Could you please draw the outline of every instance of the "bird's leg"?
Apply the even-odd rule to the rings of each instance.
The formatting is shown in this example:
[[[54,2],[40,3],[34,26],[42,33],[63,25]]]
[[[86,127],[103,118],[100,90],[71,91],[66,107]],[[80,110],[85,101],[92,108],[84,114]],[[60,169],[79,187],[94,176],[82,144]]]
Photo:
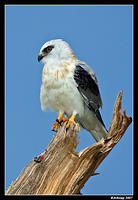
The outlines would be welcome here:
[[[62,119],[62,122],[69,121],[69,119],[65,117]]]
[[[56,126],[56,131],[58,129],[58,125],[61,124],[64,114],[65,113],[60,113],[57,119],[56,120],[56,121],[51,128],[51,129],[53,132]]]
[[[67,129],[70,125],[72,122],[75,126],[76,124],[76,122],[74,121],[76,114],[77,113],[73,113],[71,117],[70,117],[66,126]]]

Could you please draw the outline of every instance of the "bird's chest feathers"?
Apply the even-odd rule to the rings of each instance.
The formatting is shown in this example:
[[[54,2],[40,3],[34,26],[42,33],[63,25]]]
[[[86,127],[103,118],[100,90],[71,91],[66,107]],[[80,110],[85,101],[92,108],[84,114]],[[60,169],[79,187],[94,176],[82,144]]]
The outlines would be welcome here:
[[[60,64],[54,65],[56,64],[46,65],[45,64],[42,74],[42,82],[45,89],[47,93],[48,96],[48,93],[50,97],[52,95],[56,98],[61,98],[61,95],[64,95],[64,99],[66,94],[67,95],[71,90],[72,92],[72,88],[74,88],[74,82],[75,84],[73,77],[73,73],[74,71],[72,63],[67,62],[63,64],[58,65]]]
[[[60,65],[48,65],[50,66],[45,65],[43,70],[42,77],[42,81],[41,100],[42,109],[45,110],[46,107],[50,107],[52,110],[56,110],[57,112],[62,111],[64,111],[67,115],[71,115],[71,113],[75,110],[79,112],[82,108],[82,103],[78,103],[78,102],[82,102],[81,97],[78,91],[77,86],[75,82],[73,77],[74,69],[74,64],[72,63],[64,63],[64,66]]]
[[[42,74],[42,82],[46,90],[54,89],[58,89],[64,87],[69,87],[70,84],[73,80],[73,71],[74,71],[72,63],[68,62],[64,62],[63,64],[54,64],[56,63],[47,64],[44,66]]]

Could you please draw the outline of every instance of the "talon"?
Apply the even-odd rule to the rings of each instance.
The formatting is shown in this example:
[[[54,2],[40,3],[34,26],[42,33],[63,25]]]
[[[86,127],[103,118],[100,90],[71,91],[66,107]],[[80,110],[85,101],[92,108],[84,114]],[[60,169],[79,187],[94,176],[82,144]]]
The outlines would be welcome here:
[[[56,132],[58,130],[58,126],[61,125],[63,116],[64,116],[64,113],[61,113],[57,119],[56,120],[56,121],[51,128],[52,131],[55,131],[54,129],[56,128]]]
[[[67,126],[66,124],[66,128],[70,128],[69,127],[72,122],[75,126],[76,124],[75,120],[74,122],[75,116],[76,115],[72,115],[68,121]]]
[[[57,123],[61,125],[63,121],[63,118],[60,122],[59,119],[56,119],[56,122],[59,122]]]
[[[55,126],[57,131],[58,128],[58,124],[59,124],[57,120],[59,119],[56,119],[56,121],[51,128],[52,131],[56,131],[53,129],[55,129]]]
[[[60,123],[59,119],[57,117],[56,122]]]
[[[56,132],[56,130],[51,128],[51,131]]]

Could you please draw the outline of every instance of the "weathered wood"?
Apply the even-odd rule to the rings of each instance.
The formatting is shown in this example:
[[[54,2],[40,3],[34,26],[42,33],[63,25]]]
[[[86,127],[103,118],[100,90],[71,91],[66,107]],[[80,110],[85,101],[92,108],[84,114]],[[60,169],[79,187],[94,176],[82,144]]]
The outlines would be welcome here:
[[[6,193],[7,194],[79,194],[81,189],[89,178],[95,174],[95,170],[109,153],[115,145],[121,138],[130,124],[133,118],[126,116],[126,111],[123,112],[123,116],[121,113],[121,108],[122,92],[121,90],[118,96],[114,107],[112,121],[109,129],[108,136],[104,139],[102,139],[98,142],[86,148],[79,152],[74,152],[79,142],[77,138],[79,130],[79,125],[75,126],[72,124],[66,131],[66,122],[61,125],[48,146],[45,158],[39,163],[34,162],[34,160],[30,161],[26,167],[16,180],[16,181],[11,184]]]

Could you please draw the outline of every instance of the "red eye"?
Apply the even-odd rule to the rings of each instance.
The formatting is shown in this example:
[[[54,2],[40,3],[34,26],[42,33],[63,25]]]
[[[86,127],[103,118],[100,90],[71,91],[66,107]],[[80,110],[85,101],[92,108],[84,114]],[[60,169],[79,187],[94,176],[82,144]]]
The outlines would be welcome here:
[[[47,53],[51,52],[51,50],[55,47],[53,46],[49,46],[43,49],[44,54],[45,53]]]
[[[48,54],[52,49],[51,47],[47,47],[46,51],[47,51]]]

